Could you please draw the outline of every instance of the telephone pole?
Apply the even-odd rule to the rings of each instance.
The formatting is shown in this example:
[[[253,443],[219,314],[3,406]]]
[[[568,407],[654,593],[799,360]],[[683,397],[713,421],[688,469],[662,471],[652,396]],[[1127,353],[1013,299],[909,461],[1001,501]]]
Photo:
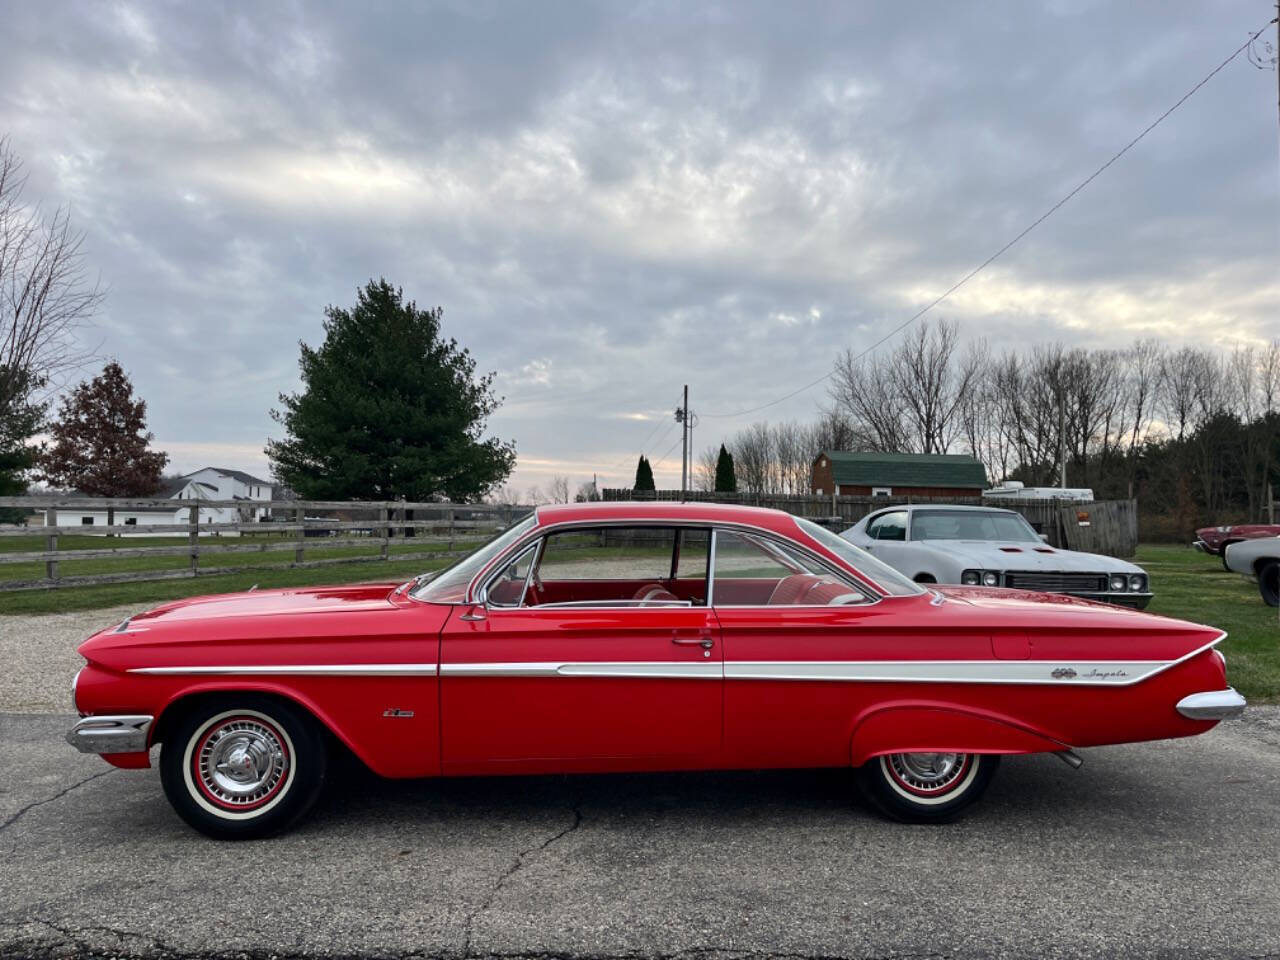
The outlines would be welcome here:
[[[685,501],[688,484],[688,452],[689,442],[688,387],[686,383],[683,388],[682,406],[676,412],[676,420],[682,424],[682,463],[681,486],[681,501]]]

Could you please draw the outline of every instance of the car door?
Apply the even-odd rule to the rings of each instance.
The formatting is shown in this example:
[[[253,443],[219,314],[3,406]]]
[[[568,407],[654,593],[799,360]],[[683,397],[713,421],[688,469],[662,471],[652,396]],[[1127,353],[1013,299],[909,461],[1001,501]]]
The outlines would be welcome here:
[[[721,747],[723,676],[719,625],[706,602],[709,531],[664,526],[579,526],[549,533],[532,552],[495,577],[494,584],[519,583],[525,588],[499,590],[506,600],[453,615],[442,632],[441,661],[442,759],[445,772],[492,769],[597,769],[694,765],[713,761]]]
[[[855,685],[814,682],[815,665],[857,658],[860,639],[877,618],[872,596],[807,555],[753,533],[717,529],[714,550],[712,597],[713,609],[721,625],[725,665],[725,764],[746,767],[824,766],[847,760],[850,699],[873,695]]]
[[[868,541],[858,544],[879,559],[903,573],[907,557],[907,531],[909,515],[907,509],[888,511],[879,515],[868,527]]]

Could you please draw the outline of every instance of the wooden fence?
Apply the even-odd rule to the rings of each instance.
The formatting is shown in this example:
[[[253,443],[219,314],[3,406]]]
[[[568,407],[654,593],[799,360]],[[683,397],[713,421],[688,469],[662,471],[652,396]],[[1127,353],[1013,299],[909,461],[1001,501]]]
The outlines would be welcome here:
[[[688,502],[729,503],[778,509],[822,524],[836,530],[844,530],[875,510],[894,505],[947,504],[984,505],[1013,510],[1023,515],[1036,531],[1046,535],[1051,546],[1126,557],[1134,555],[1137,547],[1137,513],[1135,500],[1079,502],[1056,499],[1019,499],[1004,497],[935,498],[895,496],[836,496],[687,492],[682,498]],[[638,493],[628,489],[605,488],[601,497],[607,501],[638,500],[680,501],[681,491],[672,490]]]
[[[44,526],[0,525],[0,538],[43,537],[45,549],[33,551],[0,551],[0,591],[92,585],[310,567],[357,562],[430,559],[456,555],[455,544],[488,536],[526,515],[532,508],[482,504],[387,501],[243,501],[18,496],[0,498],[0,505],[43,513]],[[59,563],[76,560],[103,560],[147,557],[187,557],[190,563],[178,569],[161,569],[65,576],[60,573]],[[186,511],[186,523],[152,524],[58,525],[58,513],[107,512],[120,513],[142,510]],[[268,552],[292,553],[291,561],[201,568],[201,558]],[[276,520],[209,522],[208,514],[215,510],[269,509]],[[44,576],[37,579],[3,579],[4,564],[44,563]],[[102,535],[103,548],[59,550],[60,536]],[[307,559],[306,551],[357,546],[370,547],[370,553]],[[182,545],[143,545],[146,535],[186,536]],[[392,541],[423,547],[419,550],[390,552]],[[315,517],[317,512],[339,513],[350,519]],[[286,536],[248,542],[260,534]]]

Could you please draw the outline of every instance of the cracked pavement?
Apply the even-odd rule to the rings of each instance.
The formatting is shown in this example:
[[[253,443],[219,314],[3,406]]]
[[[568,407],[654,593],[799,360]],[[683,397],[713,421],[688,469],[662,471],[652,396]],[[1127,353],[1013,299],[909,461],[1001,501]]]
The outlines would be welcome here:
[[[116,771],[62,743],[71,716],[0,713],[0,958],[152,957],[619,958],[823,958],[1159,956],[1280,956],[1280,708],[1263,708],[1198,739],[1090,750],[1080,772],[1046,756],[1006,760],[985,802],[960,823],[935,828],[890,824],[851,804],[847,774],[838,771],[517,778],[390,782],[339,765],[316,812],[293,832],[274,840],[239,844],[211,842],[188,830],[168,808],[155,771]]]

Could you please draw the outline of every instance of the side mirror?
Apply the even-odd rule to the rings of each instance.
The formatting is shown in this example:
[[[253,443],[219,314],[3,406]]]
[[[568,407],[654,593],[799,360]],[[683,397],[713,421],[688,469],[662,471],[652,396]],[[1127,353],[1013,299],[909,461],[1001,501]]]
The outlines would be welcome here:
[[[1049,541],[1049,535],[1042,533],[1038,535],[1043,542],[1048,543]]]

